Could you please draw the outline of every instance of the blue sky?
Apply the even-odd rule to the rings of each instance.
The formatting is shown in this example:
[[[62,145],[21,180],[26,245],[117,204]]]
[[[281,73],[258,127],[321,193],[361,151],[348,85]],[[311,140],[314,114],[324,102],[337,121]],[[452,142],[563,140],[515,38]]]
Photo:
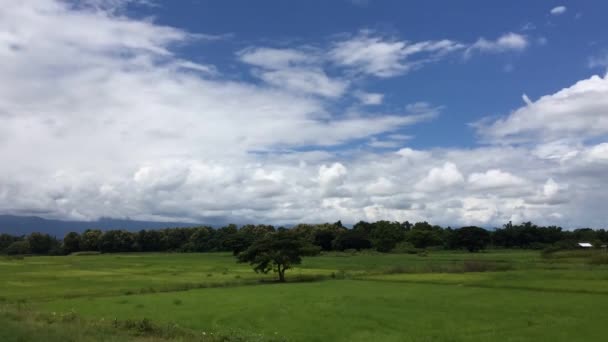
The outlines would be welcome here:
[[[178,49],[186,58],[215,65],[236,77],[248,77],[247,69],[236,60],[234,52],[250,46],[265,46],[282,48],[306,45],[327,46],[336,35],[349,34],[366,29],[388,38],[415,41],[446,39],[464,42],[474,42],[481,37],[493,39],[509,32],[525,35],[531,44],[525,50],[471,58],[467,60],[458,55],[409,73],[405,76],[386,79],[371,78],[360,81],[367,91],[383,93],[387,101],[383,104],[387,110],[399,109],[410,103],[422,101],[446,107],[439,120],[405,130],[405,134],[417,135],[410,145],[419,148],[442,146],[474,146],[477,142],[474,131],[467,124],[489,115],[503,115],[522,104],[521,96],[524,92],[533,99],[555,91],[598,72],[598,68],[589,68],[589,56],[603,53],[608,47],[604,29],[608,4],[601,1],[579,1],[570,3],[557,1],[515,1],[490,3],[486,1],[347,1],[194,1],[157,1],[155,6],[130,6],[128,13],[133,16],[143,18],[151,17],[160,24],[183,28],[191,32],[231,36],[211,44],[195,44]],[[552,15],[549,10],[563,5],[567,9],[562,15]],[[416,129],[423,129],[425,134],[416,134]]]
[[[601,185],[608,183],[608,46],[605,16],[608,6],[604,1],[382,1],[378,0],[292,1],[39,0],[23,2],[8,1],[0,9],[0,138],[0,213],[91,221],[101,217],[203,222],[212,220],[280,224],[368,220],[431,221],[437,224],[499,226],[510,220],[563,225],[604,227],[608,219],[601,204],[608,199]]]

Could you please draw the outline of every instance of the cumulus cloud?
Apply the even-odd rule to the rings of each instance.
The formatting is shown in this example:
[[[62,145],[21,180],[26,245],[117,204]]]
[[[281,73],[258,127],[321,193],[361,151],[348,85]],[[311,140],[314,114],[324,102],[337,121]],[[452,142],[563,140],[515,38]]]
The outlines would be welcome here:
[[[507,172],[504,172],[498,169],[492,169],[482,173],[476,172],[469,175],[468,182],[473,188],[478,189],[493,189],[514,186],[522,185],[524,182],[524,180]]]
[[[320,166],[318,174],[318,182],[322,191],[323,196],[332,197],[339,197],[345,193],[341,188],[348,173],[346,167],[340,163],[335,163],[329,166],[323,165]]]
[[[476,124],[479,133],[488,144],[467,148],[437,148],[422,150],[409,145],[408,126],[437,117],[442,108],[421,102],[386,113],[369,111],[387,106],[369,107],[356,94],[356,86],[350,82],[341,91],[333,82],[349,82],[344,74],[335,75],[329,65],[351,72],[380,77],[407,72],[418,59],[426,62],[463,47],[439,41],[416,43],[378,37],[370,33],[339,39],[329,47],[362,47],[352,59],[333,59],[320,48],[247,48],[236,55],[258,80],[246,81],[227,75],[217,66],[187,60],[176,52],[175,45],[212,43],[196,34],[148,21],[136,20],[100,7],[74,7],[58,0],[9,2],[0,9],[0,80],[0,194],[0,213],[31,214],[67,219],[95,219],[103,216],[135,219],[290,223],[372,220],[424,220],[455,226],[459,224],[500,225],[509,220],[530,220],[545,224],[602,226],[605,222],[605,190],[599,185],[608,182],[607,109],[607,78],[595,76],[528,103],[504,117]],[[369,43],[371,50],[356,44],[357,39]],[[344,101],[347,106],[336,106],[336,101]]]
[[[602,162],[604,163],[608,162],[608,143],[602,143],[591,147],[586,151],[585,152],[586,156],[585,154],[586,159],[592,162]]]
[[[432,168],[424,178],[415,185],[415,188],[420,191],[429,192],[440,190],[463,183],[464,179],[463,175],[460,172],[455,164],[447,161],[442,167],[438,167]]]
[[[531,101],[507,116],[492,122],[478,122],[477,126],[480,134],[488,140],[503,142],[509,141],[520,142],[542,139],[546,141],[569,138],[580,140],[596,137],[600,137],[608,134],[608,77],[592,76],[554,94],[544,96],[535,101]]]
[[[391,195],[399,192],[399,188],[389,179],[385,177],[379,177],[379,178],[367,186],[365,190],[368,194],[373,195],[377,195],[382,196],[387,195]]]
[[[564,14],[567,10],[567,7],[565,6],[556,6],[550,10],[550,14],[556,16]]]

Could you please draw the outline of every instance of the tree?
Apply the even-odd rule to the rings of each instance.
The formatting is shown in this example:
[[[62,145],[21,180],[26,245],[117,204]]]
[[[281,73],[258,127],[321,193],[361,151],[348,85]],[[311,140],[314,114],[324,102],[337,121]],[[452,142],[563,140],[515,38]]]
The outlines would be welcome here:
[[[439,231],[424,229],[418,229],[414,228],[406,234],[406,240],[412,244],[417,248],[426,248],[430,246],[435,246],[443,244],[441,238]]]
[[[0,234],[0,252],[3,252],[14,242],[19,240],[15,237],[7,234]]]
[[[199,252],[205,252],[211,249],[209,242],[211,238],[212,234],[212,229],[205,227],[199,227],[201,228],[196,228],[190,237],[189,242],[188,241],[189,246],[188,251]]]
[[[326,230],[319,230],[315,232],[314,239],[314,243],[315,245],[320,247],[322,250],[326,251],[330,251],[332,248],[332,243],[333,241],[336,237],[338,233],[335,231],[324,229]]]
[[[366,237],[362,231],[357,231],[353,229],[351,230],[347,230],[337,236],[333,242],[334,249],[342,251],[348,249],[355,249],[358,251],[362,249],[368,249],[372,247],[371,241]]]
[[[99,245],[101,238],[102,234],[101,230],[91,230],[87,229],[83,234],[82,233],[80,251],[99,251]]]
[[[453,236],[456,247],[465,248],[470,252],[477,252],[485,247],[490,241],[490,233],[486,230],[482,228],[473,226],[466,226],[468,227],[463,227],[454,231]]]
[[[63,249],[64,253],[68,254],[80,251],[81,239],[79,234],[75,232],[71,232],[67,234],[66,235],[63,240]]]
[[[124,252],[128,252],[133,251],[133,247],[135,240],[133,234],[127,231],[123,230],[107,230],[102,236],[99,241],[99,250],[103,253]]]
[[[377,251],[382,252],[388,252],[395,248],[396,244],[403,241],[405,231],[399,222],[380,221],[373,223],[373,228],[371,232],[370,236]]]
[[[21,255],[28,254],[31,252],[29,242],[26,240],[22,240],[20,241],[16,241],[12,243],[7,247],[6,252],[9,255]]]
[[[159,251],[163,250],[162,239],[162,233],[157,230],[140,230],[135,237],[137,250],[148,252],[153,251]]]
[[[294,265],[300,264],[303,256],[309,256],[319,254],[319,248],[311,245],[296,237],[296,235],[288,231],[278,231],[280,232],[270,233],[259,239],[253,242],[251,246],[236,256],[239,263],[249,263],[257,273],[267,273],[272,270],[278,274],[280,282],[285,282],[285,271],[289,269]]]
[[[53,239],[50,235],[37,232],[34,232],[29,235],[27,239],[30,247],[31,252],[35,254],[47,254],[53,246]]]

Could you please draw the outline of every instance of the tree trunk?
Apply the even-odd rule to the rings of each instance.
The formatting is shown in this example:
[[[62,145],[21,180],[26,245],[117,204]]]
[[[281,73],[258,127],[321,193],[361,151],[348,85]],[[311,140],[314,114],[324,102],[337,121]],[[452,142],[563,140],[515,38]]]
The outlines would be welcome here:
[[[281,265],[278,265],[279,282],[285,282],[285,276],[284,278],[285,268],[281,268]]]

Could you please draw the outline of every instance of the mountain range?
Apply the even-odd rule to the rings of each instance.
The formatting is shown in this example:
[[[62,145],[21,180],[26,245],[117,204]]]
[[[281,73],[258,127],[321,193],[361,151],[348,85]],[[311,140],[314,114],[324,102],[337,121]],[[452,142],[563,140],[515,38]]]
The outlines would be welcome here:
[[[5,233],[13,235],[26,235],[33,232],[47,233],[53,236],[62,237],[69,232],[82,232],[88,229],[99,229],[103,230],[118,229],[123,229],[131,231],[137,231],[143,229],[159,229],[173,227],[190,227],[203,225],[194,223],[141,221],[126,219],[102,218],[95,221],[71,221],[47,219],[35,216],[0,215],[0,233]]]

